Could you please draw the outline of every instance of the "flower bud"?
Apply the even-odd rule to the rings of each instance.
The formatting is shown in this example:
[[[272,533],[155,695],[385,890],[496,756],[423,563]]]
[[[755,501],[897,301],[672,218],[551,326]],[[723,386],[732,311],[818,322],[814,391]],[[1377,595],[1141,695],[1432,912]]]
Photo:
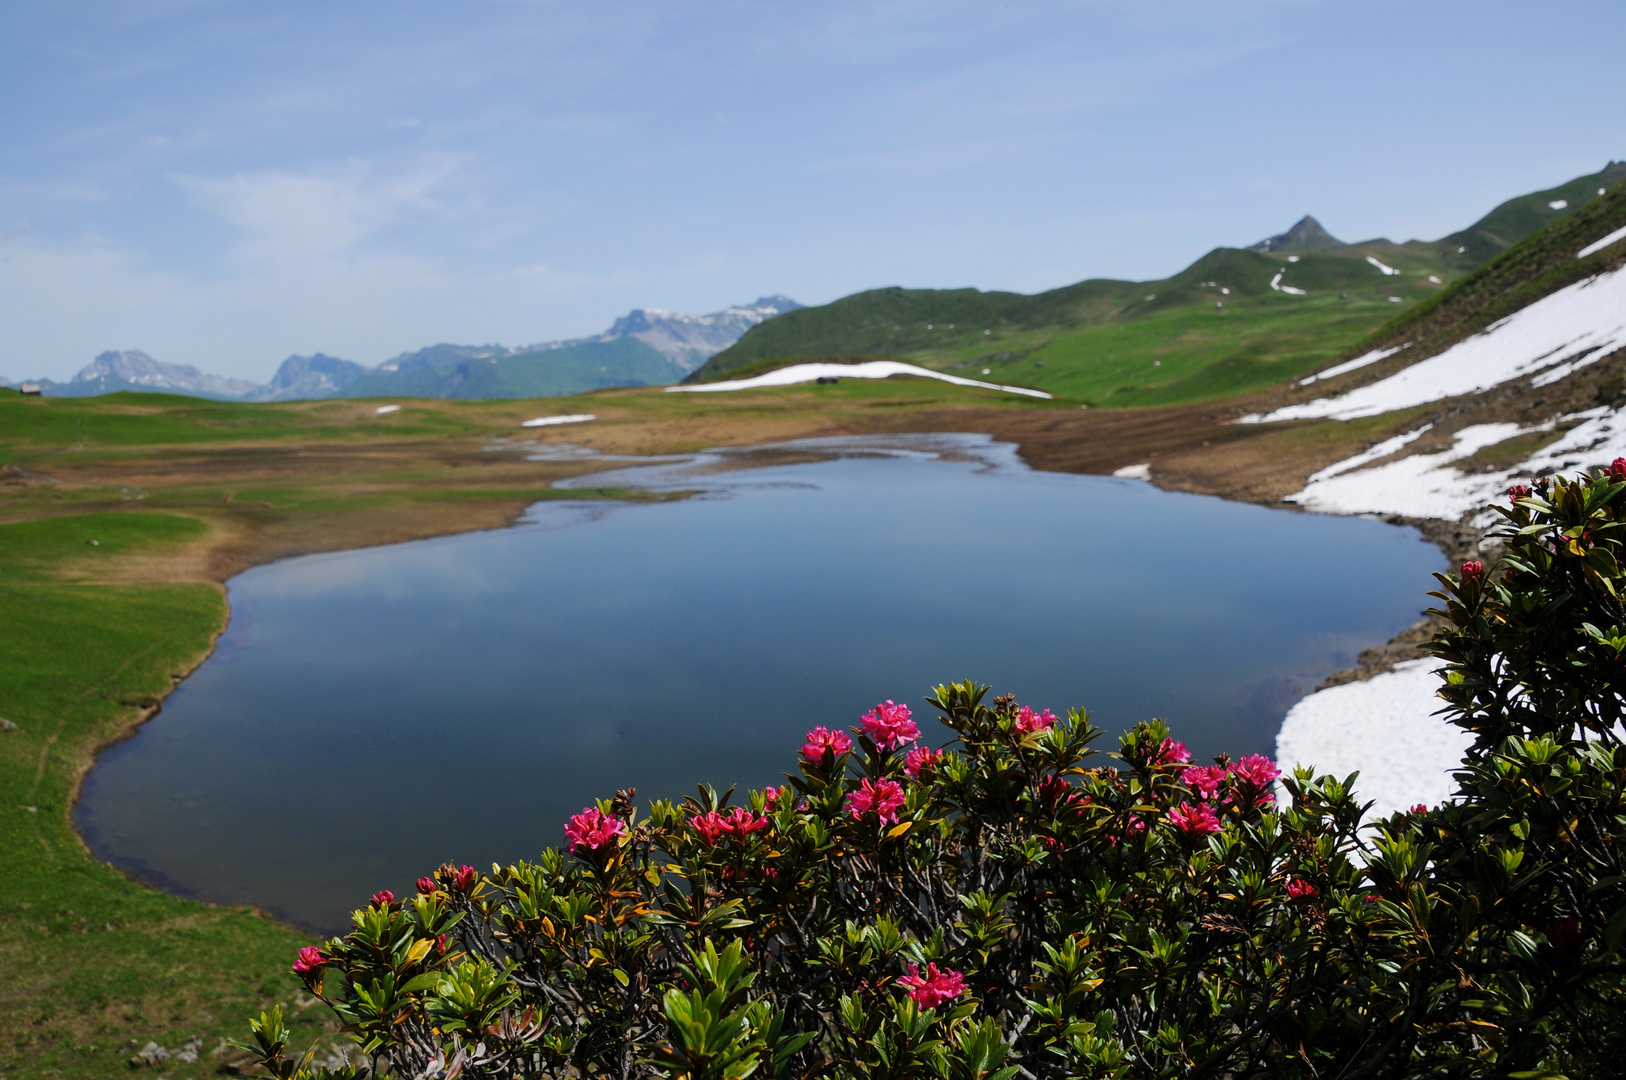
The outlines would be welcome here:
[[[1483,562],[1476,560],[1465,561],[1461,566],[1461,580],[1465,585],[1469,582],[1482,582],[1485,576],[1485,572]]]

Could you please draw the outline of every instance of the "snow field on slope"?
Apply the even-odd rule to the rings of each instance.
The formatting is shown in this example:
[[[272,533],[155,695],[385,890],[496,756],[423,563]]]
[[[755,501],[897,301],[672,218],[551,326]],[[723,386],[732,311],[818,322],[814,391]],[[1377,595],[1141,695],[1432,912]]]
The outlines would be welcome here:
[[[921,367],[893,361],[873,361],[857,364],[814,363],[789,366],[751,378],[695,385],[668,386],[666,392],[726,392],[759,388],[785,386],[814,381],[819,378],[848,378],[881,379],[896,375],[909,375],[940,380],[956,385],[995,390],[1050,400],[1052,395],[1035,389],[990,383],[953,376]]]
[[[1434,806],[1446,800],[1455,788],[1450,774],[1459,764],[1473,736],[1432,714],[1444,704],[1434,694],[1439,685],[1438,662],[1432,658],[1404,662],[1370,680],[1339,685],[1305,697],[1288,712],[1278,736],[1276,756],[1284,773],[1297,764],[1312,766],[1318,774],[1332,774],[1341,779],[1359,770],[1354,789],[1359,800],[1374,802],[1367,819],[1383,817],[1418,803]]]
[[[1567,363],[1575,367],[1626,344],[1626,270],[1616,270],[1558,290],[1425,361],[1420,362],[1378,382],[1339,395],[1243,418],[1243,422],[1271,422],[1296,419],[1334,418],[1343,420],[1375,415],[1474,392]]]

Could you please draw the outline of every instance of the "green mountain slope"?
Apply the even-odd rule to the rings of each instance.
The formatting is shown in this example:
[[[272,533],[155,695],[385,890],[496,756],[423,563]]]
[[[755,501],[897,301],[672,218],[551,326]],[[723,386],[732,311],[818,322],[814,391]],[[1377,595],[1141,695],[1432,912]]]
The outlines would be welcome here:
[[[1438,241],[1441,258],[1454,269],[1467,270],[1481,265],[1549,224],[1574,213],[1626,177],[1626,162],[1610,162],[1598,173],[1576,178],[1557,187],[1520,196],[1502,203],[1473,225]]]
[[[684,370],[640,339],[628,336],[601,342],[586,342],[519,355],[475,356],[470,349],[446,346],[421,351],[416,364],[393,371],[375,370],[350,383],[342,392],[342,397],[515,398],[568,395],[606,387],[669,384],[682,377]]]
[[[886,288],[856,294],[823,306],[792,311],[755,327],[685,380],[701,382],[752,373],[808,358],[894,357],[930,368],[1037,388],[1094,405],[1139,406],[1207,400],[1257,389],[1333,362],[1410,310],[1433,300],[1469,271],[1463,259],[1448,263],[1442,253],[1444,242],[1377,240],[1341,246],[1290,243],[1292,232],[1260,244],[1301,250],[1215,249],[1172,278],[1148,282],[1092,280],[1030,296],[1004,292]],[[1615,165],[1559,188],[1509,201],[1485,218],[1511,235],[1523,227],[1532,204],[1561,221],[1596,199],[1600,179],[1626,167]],[[1325,237],[1319,225],[1307,218],[1294,229]],[[1563,210],[1545,210],[1546,204],[1566,196],[1574,198]]]
[[[759,325],[696,372],[689,381],[708,381],[794,359],[816,356],[890,356],[942,370],[1038,388],[1094,404],[1145,405],[1223,396],[1265,385],[1323,362],[1384,324],[1396,311],[1439,292],[1449,275],[1431,245],[1377,242],[1303,254],[1216,249],[1174,277],[1152,282],[1093,280],[1031,296],[1001,292],[888,288],[861,293],[823,306],[792,311]],[[1366,260],[1370,255],[1395,273],[1388,273]],[[1272,288],[1272,281],[1302,294]]]

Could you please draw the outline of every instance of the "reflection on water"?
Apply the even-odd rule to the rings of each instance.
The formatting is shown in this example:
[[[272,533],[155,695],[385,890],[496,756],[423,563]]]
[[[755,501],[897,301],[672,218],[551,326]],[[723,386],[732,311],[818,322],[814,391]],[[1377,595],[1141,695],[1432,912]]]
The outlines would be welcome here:
[[[930,684],[973,677],[1040,707],[1089,706],[1108,731],[1162,715],[1198,754],[1269,752],[1284,710],[1321,678],[1414,620],[1440,555],[1412,530],[1166,493],[1139,482],[1032,472],[981,435],[803,441],[579,478],[580,486],[633,485],[708,492],[694,499],[644,504],[543,502],[515,529],[297,559],[249,571],[229,583],[233,619],[215,654],[135,738],[109,749],[87,779],[76,818],[96,853],[174,890],[214,900],[255,903],[308,926],[334,930],[377,887],[406,891],[412,878],[448,859],[480,865],[523,858],[560,841],[562,820],[593,798],[635,784],[641,797],[679,797],[695,783],[762,785],[792,766],[801,735],[812,724],[847,724],[883,697],[917,703]],[[917,705],[928,739],[944,731]]]

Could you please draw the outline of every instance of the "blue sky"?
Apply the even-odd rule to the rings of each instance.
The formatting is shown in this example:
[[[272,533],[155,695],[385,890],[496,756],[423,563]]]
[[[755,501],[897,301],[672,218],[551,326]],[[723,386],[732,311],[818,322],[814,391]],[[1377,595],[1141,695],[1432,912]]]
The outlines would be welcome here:
[[[1217,245],[1247,245],[1312,212],[1341,239],[1437,237],[1467,224],[1504,198],[1590,172],[1626,154],[1626,67],[1619,59],[1626,9],[1619,1],[1539,3],[1295,0],[1034,3],[937,1],[636,3],[628,2],[296,3],[169,2],[5,4],[0,18],[0,375],[66,378],[104,348],[133,348],[223,374],[264,380],[286,354],[319,350],[368,363],[434,342],[521,344],[596,333],[632,306],[704,312],[778,291],[813,304],[876,285],[1039,290],[1091,277],[1161,278]]]

